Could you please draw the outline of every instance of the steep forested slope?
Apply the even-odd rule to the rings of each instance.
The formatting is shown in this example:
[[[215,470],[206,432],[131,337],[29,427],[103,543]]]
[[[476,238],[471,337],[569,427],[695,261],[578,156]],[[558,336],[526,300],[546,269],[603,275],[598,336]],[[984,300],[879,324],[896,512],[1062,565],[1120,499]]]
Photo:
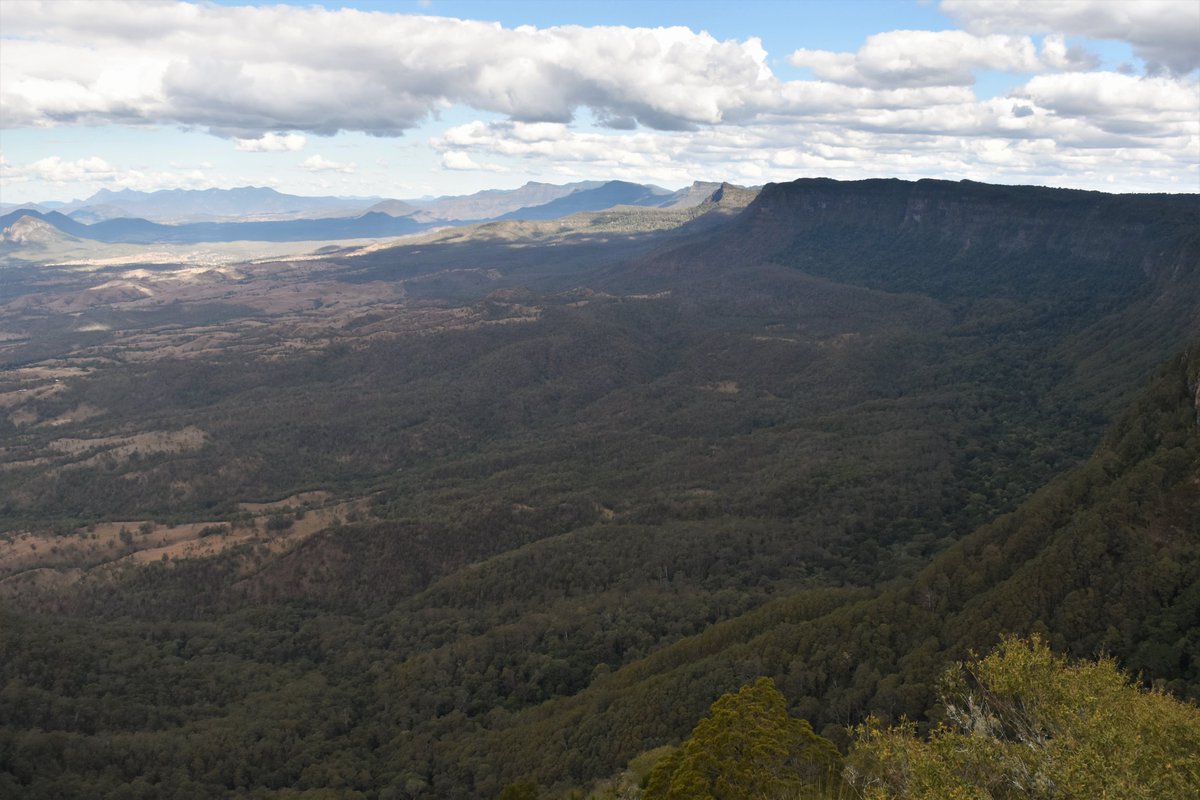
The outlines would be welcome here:
[[[638,752],[684,735],[712,699],[760,675],[773,675],[798,714],[832,738],[867,712],[929,718],[933,677],[968,648],[988,649],[1000,631],[1044,631],[1056,648],[1088,656],[1102,648],[1182,694],[1196,693],[1196,352],[1173,362],[1095,450],[1101,431],[1148,370],[1184,344],[1200,317],[1193,198],[1134,198],[979,185],[805,182],[766,189],[738,218],[699,216],[657,238],[603,214],[562,238],[542,223],[518,223],[322,262],[322,279],[404,286],[412,303],[328,325],[316,346],[293,331],[318,326],[322,307],[278,327],[256,318],[223,348],[151,357],[99,346],[43,366],[64,379],[25,404],[36,424],[0,415],[7,467],[0,474],[0,509],[13,530],[56,528],[72,543],[103,519],[248,525],[244,504],[319,489],[356,511],[292,544],[281,535],[305,510],[280,511],[256,540],[211,555],[97,570],[6,579],[0,645],[5,725],[0,731],[0,777],[29,795],[287,796],[286,790],[326,789],[343,796],[489,797],[519,777],[560,786],[608,774]],[[151,441],[188,427],[189,447],[97,452],[88,443]],[[152,308],[154,336],[191,306]]]
[[[773,676],[796,712],[844,743],[846,725],[872,712],[886,719],[935,717],[934,682],[946,665],[991,647],[1003,633],[1040,633],[1062,651],[1091,656],[1106,652],[1147,681],[1193,700],[1200,698],[1200,344],[1172,361],[1111,428],[1091,460],[1049,484],[1013,513],[983,527],[955,545],[914,578],[867,598],[806,591],[772,602],[744,617],[731,620],[601,679],[584,694],[531,711],[481,741],[472,755],[490,761],[498,757],[547,781],[595,776],[599,764],[621,763],[641,750],[680,738],[714,698],[760,675]],[[527,741],[557,741],[560,746],[539,752],[522,746]],[[442,745],[459,758],[452,741]]]
[[[514,715],[502,696],[496,708],[461,706],[491,673],[513,689],[535,677],[496,658],[526,645],[527,626],[516,615],[489,632],[501,642],[478,648],[462,637],[470,614],[398,612],[366,624],[353,618],[292,608],[239,612],[209,623],[154,622],[95,625],[5,615],[1,641],[6,717],[0,748],[10,787],[35,796],[59,796],[89,787],[99,795],[135,778],[178,797],[299,786],[357,787],[372,796],[379,787],[408,785],[446,797],[489,796],[506,780],[534,777],[545,783],[580,782],[608,773],[639,751],[683,736],[713,698],[759,675],[773,675],[794,709],[832,737],[866,713],[924,718],[932,711],[932,682],[951,660],[988,648],[1002,631],[1040,632],[1064,650],[1084,655],[1106,650],[1145,678],[1187,697],[1199,694],[1196,620],[1200,617],[1200,482],[1200,347],[1172,361],[1113,427],[1090,461],[1051,483],[1018,509],[955,544],[915,578],[884,589],[802,591],[789,594],[617,670],[596,670],[585,692]],[[390,659],[416,638],[448,644],[389,667]],[[612,635],[624,601],[612,597],[593,624]],[[566,617],[541,635],[588,638],[588,631]],[[548,678],[561,663],[550,657],[537,668]],[[524,580],[546,580],[555,572],[523,571]],[[545,618],[564,613],[544,602]],[[461,601],[469,591],[462,584],[452,590]]]
[[[840,182],[824,179],[805,179],[783,184],[768,184],[737,222],[706,239],[650,256],[610,272],[608,279],[615,286],[676,285],[680,281],[714,282],[733,266],[766,262],[781,264],[814,275],[891,292],[911,292],[933,297],[964,314],[985,316],[987,323],[1022,328],[1034,339],[1056,330],[1072,332],[1056,355],[1072,366],[1072,392],[1113,413],[1127,398],[1130,385],[1121,376],[1131,372],[1146,377],[1163,359],[1200,333],[1200,195],[1118,195],[1048,188],[996,186],[971,182],[875,180]]]

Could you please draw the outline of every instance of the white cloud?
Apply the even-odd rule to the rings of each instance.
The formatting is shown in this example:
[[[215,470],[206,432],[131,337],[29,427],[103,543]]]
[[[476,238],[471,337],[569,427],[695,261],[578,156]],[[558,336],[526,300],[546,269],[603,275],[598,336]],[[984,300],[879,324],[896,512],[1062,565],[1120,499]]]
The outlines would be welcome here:
[[[1045,32],[1128,42],[1139,57],[1145,60],[1152,73],[1160,65],[1180,75],[1200,67],[1200,48],[1197,43],[1200,32],[1200,4],[1192,0],[1134,0],[1127,3],[1108,0],[957,0],[941,0],[940,9],[962,22],[969,31],[980,33],[1006,32],[1010,33]]]
[[[1067,46],[1062,36],[1046,36],[1040,53],[1030,36],[976,35],[962,31],[897,30],[870,36],[856,53],[842,53],[820,50],[798,49],[787,60],[794,66],[809,69],[817,79],[844,85],[879,88],[971,86],[977,70],[996,70],[1014,73],[1034,73],[1046,70],[1077,70],[1093,68],[1099,63],[1097,57],[1078,45]]]
[[[810,68],[817,78],[842,84],[880,88],[946,86],[968,86],[974,82],[974,70],[990,69],[1014,72],[1033,72],[1042,69],[1036,47],[1030,38],[999,35],[977,36],[961,31],[930,31],[900,30],[872,35],[855,54],[803,49],[795,51],[788,59],[794,66]]]
[[[305,136],[293,133],[289,134],[281,134],[268,132],[257,138],[235,138],[236,150],[246,152],[285,152],[298,151],[303,149],[307,141]]]
[[[684,28],[565,27],[508,29],[486,22],[292,6],[232,7],[178,3],[89,2],[69,3],[5,0],[5,48],[0,57],[0,95],[9,125],[30,126],[108,122],[163,122],[202,126],[219,134],[251,139],[267,132],[296,131],[329,134],[345,129],[392,136],[414,127],[448,104],[462,104],[525,121],[568,121],[579,108],[590,108],[616,128],[636,124],[672,130],[749,118],[777,100],[778,88],[759,40],[724,41]]]
[[[0,177],[5,181],[19,182],[38,181],[61,185],[69,183],[112,180],[120,174],[118,170],[102,158],[92,157],[73,160],[66,160],[58,156],[50,156],[25,165],[12,165],[5,160],[0,163]]]
[[[638,170],[670,167],[674,142],[693,141],[697,134],[639,132],[634,134],[581,132],[566,125],[507,122],[486,124],[478,121],[450,128],[431,142],[434,147],[457,160],[469,156],[468,151],[486,154],[491,157],[510,157],[557,165],[584,164],[613,171],[618,177],[636,174]]]
[[[229,7],[214,4],[4,1],[0,94],[6,126],[121,124],[197,127],[234,139],[238,151],[295,152],[305,149],[307,137],[347,130],[395,136],[451,108],[471,107],[493,121],[451,126],[429,141],[444,170],[657,181],[677,185],[699,178],[786,179],[803,175],[949,177],[1086,185],[1152,189],[1181,178],[1194,184],[1200,147],[1200,87],[1190,70],[1200,56],[1191,36],[1200,23],[1200,3],[1010,2],[945,0],[941,7],[963,21],[967,31],[887,31],[867,38],[855,52],[798,49],[788,60],[816,78],[782,82],[771,71],[759,40],[725,41],[684,28],[564,27],[507,29],[496,23],[295,6]],[[3,170],[12,180],[150,184],[171,177],[195,186],[211,172],[116,171],[112,166],[47,159]],[[1076,37],[1123,38],[1143,57],[1176,73],[1146,76],[1095,71],[1097,60]],[[332,182],[345,189],[356,166],[313,155],[298,164],[306,187]],[[1006,71],[1025,83],[1003,96],[981,100],[971,88],[980,70]],[[410,138],[404,163],[423,162],[424,137]],[[374,169],[356,175],[355,183],[370,181]]]
[[[126,188],[147,191],[168,188],[209,188],[216,185],[211,174],[201,169],[150,170],[114,165],[102,158],[94,156],[70,160],[55,155],[24,164],[14,164],[0,156],[0,181],[7,183],[25,183],[58,186],[77,186],[84,190],[94,190],[99,188],[122,189]]]
[[[1100,65],[1099,58],[1078,44],[1067,46],[1064,36],[1051,34],[1044,37],[1042,47],[1042,59],[1048,68],[1056,70],[1076,71],[1081,70],[1093,69]]]
[[[905,178],[942,177],[1006,183],[1034,183],[1118,191],[1181,190],[1200,179],[1195,157],[1197,137],[1180,131],[1165,138],[1110,133],[1092,123],[1032,105],[1033,101],[996,97],[990,101],[927,109],[880,109],[869,114],[854,113],[855,128],[844,124],[850,113],[798,120],[782,118],[749,126],[722,126],[681,133],[648,131],[635,133],[583,131],[567,126],[533,126],[517,122],[474,122],[450,128],[431,143],[443,152],[462,151],[480,159],[503,157],[546,179],[620,179],[680,184],[696,180],[779,181],[811,176],[857,179],[885,175]]]
[[[1187,135],[1200,129],[1200,87],[1160,76],[1139,78],[1118,73],[1095,72],[1037,76],[1014,93],[1059,116],[1078,118],[1109,132],[1154,137]]]
[[[142,191],[153,191],[161,189],[185,188],[196,189],[212,188],[222,185],[210,173],[199,169],[176,171],[147,171],[136,169],[122,169],[114,179],[108,183],[110,188],[123,189],[127,188]]]
[[[441,161],[443,168],[454,170],[467,170],[500,172],[505,170],[501,167],[493,164],[478,164],[468,153],[458,150],[450,150],[443,153]]]
[[[311,172],[329,172],[352,173],[356,170],[356,164],[346,164],[334,161],[328,160],[319,155],[313,155],[303,161],[300,166]]]

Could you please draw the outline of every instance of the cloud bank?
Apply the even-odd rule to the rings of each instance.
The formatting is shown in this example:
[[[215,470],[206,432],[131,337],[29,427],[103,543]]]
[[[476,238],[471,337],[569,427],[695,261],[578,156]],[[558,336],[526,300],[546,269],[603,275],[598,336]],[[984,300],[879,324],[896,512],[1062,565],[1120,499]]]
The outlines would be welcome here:
[[[320,155],[313,155],[301,162],[301,167],[310,172],[329,172],[352,173],[356,170],[356,164],[346,164],[326,159]]]
[[[1200,4],[1189,0],[1139,0],[1128,2],[1111,0],[966,0],[943,0],[940,8],[964,24],[967,30],[975,33],[1008,32],[1050,32],[1129,42],[1138,57],[1146,60],[1149,73],[1155,73],[1164,68],[1180,75],[1200,67]]]
[[[944,0],[939,7],[962,25],[963,30],[896,30],[870,36],[854,52],[802,49],[782,55],[806,77],[785,81],[775,74],[759,39],[723,40],[685,28],[518,27],[450,18],[288,6],[232,7],[174,2],[6,0],[0,52],[0,99],[5,127],[120,124],[195,127],[232,140],[240,152],[296,152],[310,137],[348,131],[398,137],[453,107],[468,107],[494,119],[455,126],[430,140],[443,170],[598,175],[683,182],[692,178],[786,178],[809,173],[855,178],[864,174],[937,175],[1065,185],[1196,188],[1200,149],[1199,2],[1156,0],[1122,3],[1105,0]],[[1139,75],[1101,69],[1087,39],[1125,40],[1144,63]],[[984,71],[1012,75],[1012,86],[995,97],[978,97],[974,87]],[[313,155],[299,164],[310,173],[350,173],[356,167]],[[66,165],[29,165],[21,170],[66,170]]]
[[[280,134],[267,132],[256,138],[235,138],[236,150],[246,152],[285,152],[298,151],[304,148],[307,140],[305,136],[298,134]]]
[[[181,3],[10,1],[3,19],[5,41],[0,92],[10,127],[63,124],[166,122],[207,127],[217,134],[251,138],[273,131],[300,131],[326,135],[349,129],[387,137],[400,134],[449,104],[462,104],[525,121],[568,121],[581,106],[594,109],[618,127],[636,124],[669,131],[749,118],[775,102],[778,90],[758,41],[726,42],[683,28],[636,29],[619,27],[504,28],[492,23],[444,18],[278,6],[233,8]]]

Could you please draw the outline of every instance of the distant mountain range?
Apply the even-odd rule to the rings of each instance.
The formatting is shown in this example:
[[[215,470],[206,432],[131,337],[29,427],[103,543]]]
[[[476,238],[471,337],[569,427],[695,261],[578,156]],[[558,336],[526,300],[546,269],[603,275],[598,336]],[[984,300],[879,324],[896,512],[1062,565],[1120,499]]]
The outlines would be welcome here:
[[[603,181],[585,181],[561,185],[533,182],[529,182],[515,190],[486,190],[464,196],[450,196],[431,199],[406,201],[417,207],[423,218],[438,220],[477,221],[492,220],[520,209],[538,207],[573,193],[584,192],[603,186]]]
[[[69,204],[58,210],[86,223],[121,217],[136,217],[167,224],[202,222],[241,222],[326,217],[348,214],[357,215],[382,198],[331,197],[309,197],[283,194],[269,187],[244,187],[232,189],[185,190],[179,189],[150,192],[101,190],[80,204]]]
[[[513,190],[488,190],[465,196],[415,200],[333,197],[308,197],[284,194],[265,187],[198,190],[166,190],[151,192],[101,190],[85,200],[62,204],[0,205],[0,232],[25,217],[40,220],[71,236],[109,243],[187,243],[241,241],[294,241],[389,237],[416,233],[432,227],[499,220],[547,220],[585,211],[597,211],[623,205],[682,209],[700,204],[721,185],[699,182],[675,192],[656,186],[617,181],[587,181],[561,185],[531,182]]]
[[[600,210],[620,205],[629,205],[659,207],[670,204],[673,193],[658,187],[618,181],[612,181],[593,188],[578,190],[537,206],[521,208],[502,215],[498,219],[540,220],[555,219],[579,212]]]
[[[240,241],[308,241],[399,236],[418,232],[430,226],[405,217],[395,217],[379,212],[371,212],[353,218],[341,217],[254,222],[208,222],[167,225],[138,218],[121,218],[86,224],[54,210],[44,214],[31,210],[21,209],[0,217],[0,230],[5,230],[23,218],[34,217],[47,223],[70,235],[105,243],[176,244]]]

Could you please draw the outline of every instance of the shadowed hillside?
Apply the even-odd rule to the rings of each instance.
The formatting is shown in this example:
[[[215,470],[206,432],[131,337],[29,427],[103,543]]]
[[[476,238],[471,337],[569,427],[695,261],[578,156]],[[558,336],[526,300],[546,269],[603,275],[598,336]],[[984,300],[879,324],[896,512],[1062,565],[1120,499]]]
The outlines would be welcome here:
[[[997,186],[970,182],[875,180],[853,182],[807,179],[785,184],[768,184],[737,222],[707,238],[637,260],[609,272],[604,283],[618,288],[719,283],[732,267],[758,263],[778,264],[815,276],[890,292],[926,294],[960,311],[1004,315],[1036,336],[1049,330],[1071,330],[1057,357],[1074,365],[1073,390],[1111,413],[1129,398],[1118,387],[1128,387],[1121,374],[1147,376],[1160,362],[1200,334],[1200,195],[1115,195],[1071,190]]]
[[[1117,421],[1088,462],[1044,487],[1015,512],[979,529],[942,555],[916,577],[867,598],[826,592],[794,594],[672,646],[600,680],[585,693],[529,712],[477,750],[482,759],[505,751],[509,759],[530,759],[522,769],[547,781],[564,779],[563,753],[581,755],[568,761],[576,782],[597,776],[584,754],[599,741],[606,749],[594,761],[621,764],[641,750],[682,738],[711,701],[762,674],[773,676],[795,712],[838,741],[846,742],[844,725],[873,713],[887,720],[936,718],[935,681],[948,664],[989,648],[1004,633],[1040,633],[1058,649],[1084,657],[1107,653],[1148,682],[1193,700],[1200,699],[1200,523],[1200,344],[1172,360]],[[513,743],[562,735],[562,749],[538,756]]]
[[[551,221],[504,221],[373,246],[246,264],[28,266],[6,273],[0,388],[0,615],[0,789],[32,797],[119,796],[136,780],[143,795],[289,797],[308,790],[346,796],[494,797],[507,782],[531,779],[560,790],[611,775],[636,754],[684,736],[716,696],[770,674],[798,714],[835,742],[865,714],[937,720],[933,678],[970,648],[987,650],[1001,632],[1042,633],[1056,650],[1086,657],[1103,650],[1179,695],[1196,696],[1197,351],[1174,355],[1196,337],[1195,198],[1128,197],[974,184],[804,181],[751,193],[724,185],[692,209],[619,208]]]

